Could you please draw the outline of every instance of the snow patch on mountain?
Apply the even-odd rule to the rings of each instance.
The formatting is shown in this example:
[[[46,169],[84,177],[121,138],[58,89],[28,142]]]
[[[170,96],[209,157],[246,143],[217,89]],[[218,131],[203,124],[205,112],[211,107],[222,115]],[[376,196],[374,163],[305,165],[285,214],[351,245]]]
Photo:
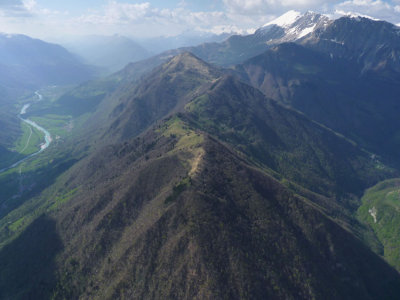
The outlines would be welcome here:
[[[317,24],[314,24],[313,26],[305,28],[302,30],[298,32],[295,33],[297,33],[297,38],[299,39],[313,32]],[[296,28],[292,28],[295,30],[296,31]]]
[[[300,12],[292,10],[290,10],[276,19],[267,23],[262,27],[264,27],[272,25],[276,25],[281,27],[284,28],[288,28],[299,19],[302,15]]]
[[[329,17],[324,15],[309,11],[304,14],[293,10],[286,13],[280,17],[264,25],[258,32],[266,32],[266,30],[270,30],[274,25],[280,28],[285,32],[279,38],[268,41],[269,44],[273,44],[285,42],[290,42],[295,41],[304,37],[314,32],[317,28],[325,27],[332,21]]]

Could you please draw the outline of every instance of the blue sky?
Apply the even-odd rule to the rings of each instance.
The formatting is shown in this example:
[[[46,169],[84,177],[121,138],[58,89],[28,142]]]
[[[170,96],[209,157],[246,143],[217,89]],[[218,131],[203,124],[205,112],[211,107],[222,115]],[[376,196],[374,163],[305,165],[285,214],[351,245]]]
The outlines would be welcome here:
[[[269,21],[292,9],[304,12],[310,10],[331,15],[335,17],[349,13],[358,13],[389,21],[396,24],[400,24],[400,0],[280,0],[168,0],[147,1],[125,0],[0,0],[0,32],[15,33],[22,33],[41,38],[48,37],[60,37],[74,35],[99,34],[120,34],[137,37],[172,36],[186,32],[217,33],[228,32],[247,33],[253,31]]]

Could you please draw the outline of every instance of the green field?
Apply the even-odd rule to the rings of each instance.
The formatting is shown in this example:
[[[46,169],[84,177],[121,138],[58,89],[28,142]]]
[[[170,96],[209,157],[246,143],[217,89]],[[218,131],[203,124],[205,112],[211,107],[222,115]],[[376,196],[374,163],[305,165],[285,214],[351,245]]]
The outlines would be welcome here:
[[[44,137],[44,134],[35,128],[29,125],[22,121],[21,122],[21,128],[23,132],[22,136],[17,140],[13,149],[11,150],[17,152],[24,155],[29,155],[36,152],[40,149],[39,144],[43,141]]]
[[[39,117],[35,116],[36,117],[31,117],[30,119],[49,131],[53,138],[54,139],[58,136],[63,137],[67,136],[73,128],[73,124],[71,116],[67,116],[51,114],[47,114]]]

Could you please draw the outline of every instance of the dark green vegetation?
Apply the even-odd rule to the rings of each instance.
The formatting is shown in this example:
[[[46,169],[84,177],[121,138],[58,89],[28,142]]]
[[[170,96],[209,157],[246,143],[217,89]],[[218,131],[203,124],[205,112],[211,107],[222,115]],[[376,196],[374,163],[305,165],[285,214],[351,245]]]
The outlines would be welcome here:
[[[292,180],[304,187],[324,195],[340,197],[344,193],[358,193],[385,174],[380,164],[370,158],[368,154],[355,147],[349,142],[298,113],[284,108],[274,101],[268,100],[257,90],[231,77],[226,77],[216,82],[212,89],[189,104],[187,108],[191,113],[192,119],[201,129],[206,130],[226,142],[232,144],[254,161],[267,168],[272,169],[287,179]]]
[[[29,116],[61,138],[42,154],[14,169],[0,175],[0,281],[0,298],[25,299],[377,299],[397,299],[400,295],[398,211],[400,206],[399,189],[398,172],[396,126],[398,79],[382,69],[363,70],[365,66],[344,55],[332,55],[306,45],[312,40],[304,40],[304,45],[282,44],[230,70],[219,69],[186,52],[161,63],[165,58],[159,57],[130,65],[112,76],[83,84],[57,97],[47,97],[29,112]]]
[[[386,258],[389,263],[396,267],[397,270],[400,270],[400,179],[393,179],[391,180],[384,181],[367,190],[362,200],[362,205],[358,210],[358,218],[370,226],[383,246],[383,250],[381,254]]]

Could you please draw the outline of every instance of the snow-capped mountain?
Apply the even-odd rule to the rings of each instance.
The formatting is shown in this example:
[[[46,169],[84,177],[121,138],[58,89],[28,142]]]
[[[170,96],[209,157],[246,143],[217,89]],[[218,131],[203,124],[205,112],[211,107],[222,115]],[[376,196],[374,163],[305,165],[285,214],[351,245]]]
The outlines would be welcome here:
[[[326,53],[331,56],[339,57],[353,61],[362,66],[363,72],[370,70],[391,70],[400,72],[400,29],[396,25],[357,13],[346,14],[339,18],[334,20],[327,16],[312,12],[301,13],[296,11],[289,11],[278,18],[266,24],[256,31],[257,42],[263,42],[268,45],[272,46],[287,42],[294,42],[299,43],[306,47]]]
[[[282,43],[293,42],[326,54],[330,56],[340,57],[360,63],[368,69],[382,69],[388,66],[400,71],[400,49],[400,28],[387,22],[375,20],[358,15],[347,15],[335,20],[331,19],[327,16],[313,12],[300,13],[295,11],[290,11],[285,14],[259,28],[254,34],[244,35],[234,35],[219,43],[206,43],[198,46],[181,48],[164,53],[151,60],[156,64],[183,51],[188,51],[207,62],[226,67],[236,65],[263,53],[269,49]]]
[[[338,57],[352,61],[362,66],[364,72],[370,70],[390,72],[400,72],[400,28],[393,24],[383,21],[379,21],[364,17],[352,15],[340,18],[332,22],[323,30],[315,30],[309,35],[300,41],[301,44],[309,48],[329,54],[332,57]]]
[[[300,39],[308,35],[318,28],[323,28],[329,25],[332,21],[329,17],[313,12],[307,12],[304,14],[293,10],[288,12],[274,20],[269,22],[256,31],[256,34],[261,35],[267,35],[271,32],[275,31],[280,31],[280,36],[275,36],[270,39],[271,40],[265,41],[269,44],[278,44],[284,42],[292,42]]]

